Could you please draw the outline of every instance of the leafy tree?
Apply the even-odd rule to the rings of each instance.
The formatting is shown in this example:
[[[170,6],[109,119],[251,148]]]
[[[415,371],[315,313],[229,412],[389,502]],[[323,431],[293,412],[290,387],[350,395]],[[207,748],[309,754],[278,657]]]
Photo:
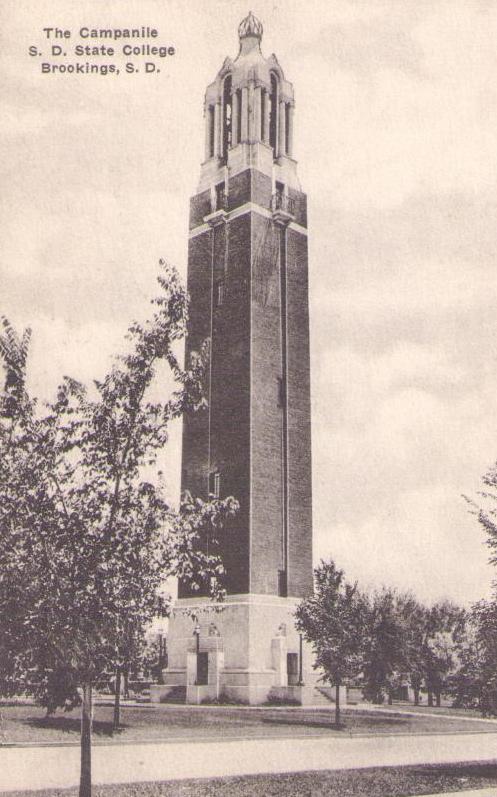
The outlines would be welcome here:
[[[165,651],[165,644],[163,636],[158,634],[147,638],[146,645],[144,649],[141,663],[142,665],[145,678],[150,678],[162,684],[162,669],[166,666],[167,658]]]
[[[314,571],[315,583],[314,594],[300,603],[296,611],[296,627],[312,645],[315,656],[314,668],[324,670],[323,678],[336,688],[335,708],[335,725],[340,726],[340,687],[360,672],[362,664],[362,641],[366,606],[365,601],[356,584],[347,583],[343,571],[337,569],[333,561],[326,562],[322,561]]]
[[[0,417],[7,418],[12,417],[16,412],[16,408],[23,398],[25,386],[25,378],[27,357],[31,335],[31,329],[26,329],[20,339],[11,325],[6,318],[2,318],[2,325],[3,331],[0,335],[0,357],[4,362],[5,378],[4,389],[0,405]]]
[[[497,579],[492,583],[495,591],[493,601],[481,601],[474,605],[468,619],[468,629],[467,639],[460,640],[458,653],[460,666],[452,681],[454,686],[456,703],[463,704],[477,702],[484,714],[497,712]],[[486,533],[486,544],[490,551],[489,564],[497,566],[497,462],[482,478],[483,488],[479,493],[479,503],[470,498],[463,496],[470,506],[471,513],[477,516],[478,521]]]
[[[426,614],[425,608],[411,592],[402,593],[394,592],[396,613],[400,632],[400,646],[397,652],[395,664],[397,677],[399,685],[404,684],[408,681],[413,689],[415,706],[419,704],[420,694],[423,678],[420,651],[422,645],[424,625]],[[392,691],[389,691],[389,702],[392,703]]]
[[[409,675],[410,684],[413,691],[414,697],[414,705],[417,706],[420,704],[420,695],[423,682],[422,676],[418,668],[413,667]]]
[[[497,715],[497,600],[494,596],[492,601],[480,601],[472,607],[472,617],[476,627],[476,640],[479,666],[478,670],[479,674],[480,700],[480,708],[484,716],[490,714]]]
[[[493,565],[497,565],[497,462],[482,478],[484,489],[478,492],[482,506],[480,506],[473,500],[464,496],[470,507],[471,513],[476,515],[479,522],[485,531],[487,536],[486,543],[491,552],[489,559],[489,563]],[[496,581],[493,586],[497,586]]]
[[[409,608],[414,599],[409,595],[405,596],[390,588],[383,588],[372,595],[369,600],[364,649],[364,696],[378,704],[383,703],[387,694],[391,703],[393,690],[399,685],[401,675],[409,671]]]
[[[405,646],[404,650],[405,656],[405,672],[414,694],[414,704],[419,706],[420,700],[420,694],[424,679],[423,674],[422,648],[423,644],[426,615],[426,607],[411,595],[405,595],[404,608],[403,612],[405,624],[405,636],[404,640]]]
[[[415,703],[419,705],[419,693],[424,682],[428,691],[429,705],[433,705],[433,695],[440,706],[441,694],[447,685],[447,680],[455,662],[454,654],[456,637],[463,627],[464,611],[449,601],[441,601],[430,607],[423,606],[411,593],[402,593],[390,588],[385,588],[372,596],[370,603],[365,662],[365,696],[380,704],[387,694],[390,703],[396,687],[409,678],[415,697]]]
[[[80,690],[82,697],[81,770],[80,797],[91,795],[91,736],[92,688],[102,673],[124,667],[144,641],[145,629],[154,615],[167,613],[168,600],[163,591],[164,579],[174,575],[191,581],[196,588],[206,584],[214,597],[222,598],[222,563],[215,554],[216,532],[237,508],[234,499],[204,501],[187,496],[178,513],[166,503],[157,458],[166,443],[169,421],[188,411],[204,411],[202,382],[207,350],[194,355],[183,371],[174,353],[185,334],[187,318],[187,296],[174,270],[162,264],[159,295],[154,301],[154,316],[144,325],[134,324],[129,328],[127,353],[119,357],[103,381],[95,381],[92,391],[66,376],[53,402],[43,405],[30,395],[25,384],[29,331],[20,340],[7,320],[3,322],[0,352],[6,368],[6,382],[1,402],[0,441],[0,614],[3,618],[0,645],[0,677],[4,691],[32,693],[51,709]],[[167,367],[177,386],[171,396],[153,402],[152,383]],[[201,539],[207,525],[211,531],[209,554],[202,548]]]
[[[497,713],[497,601],[479,601],[465,617],[465,631],[457,638],[457,667],[451,676],[449,683],[455,706],[478,707],[484,716]]]
[[[437,706],[441,706],[441,694],[448,686],[450,674],[456,664],[456,645],[457,639],[464,629],[464,611],[449,601],[440,601],[425,611],[425,619],[422,643],[420,649],[420,657],[421,669],[428,694],[428,705],[433,706],[433,696],[435,696]]]

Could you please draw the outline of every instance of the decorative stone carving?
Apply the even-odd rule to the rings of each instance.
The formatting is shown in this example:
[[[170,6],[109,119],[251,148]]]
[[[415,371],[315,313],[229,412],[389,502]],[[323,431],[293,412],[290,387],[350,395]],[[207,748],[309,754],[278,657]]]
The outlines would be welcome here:
[[[240,39],[250,36],[256,37],[260,40],[263,34],[263,27],[261,22],[256,18],[254,14],[250,11],[246,18],[243,19],[238,28],[238,34]]]

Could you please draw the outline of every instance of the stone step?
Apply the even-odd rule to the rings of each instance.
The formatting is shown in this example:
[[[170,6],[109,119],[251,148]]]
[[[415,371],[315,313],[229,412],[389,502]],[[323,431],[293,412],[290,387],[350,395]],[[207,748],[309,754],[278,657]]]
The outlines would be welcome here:
[[[334,705],[335,701],[334,700],[326,689],[321,687],[315,687],[314,690],[313,701],[313,705],[324,705],[328,706],[330,705]]]

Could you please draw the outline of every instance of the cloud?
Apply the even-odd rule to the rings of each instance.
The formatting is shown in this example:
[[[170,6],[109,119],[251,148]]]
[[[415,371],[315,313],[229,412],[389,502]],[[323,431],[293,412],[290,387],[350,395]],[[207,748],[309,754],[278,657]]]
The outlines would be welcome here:
[[[301,56],[311,55],[317,52],[322,53],[329,66],[351,72],[369,82],[379,70],[389,69],[396,70],[418,77],[423,75],[423,50],[411,35],[408,22],[413,10],[405,6],[402,14],[392,13],[391,6],[386,14],[369,9],[368,18],[354,19],[322,26],[313,40],[305,43],[298,49]]]
[[[405,492],[402,504],[386,501],[375,505],[374,511],[366,519],[358,519],[354,525],[328,522],[319,514],[315,519],[316,524],[315,545],[317,557],[328,558],[332,555],[351,579],[359,579],[362,587],[375,588],[383,584],[393,585],[402,590],[410,589],[422,599],[432,601],[449,597],[462,603],[479,599],[490,592],[490,574],[487,564],[487,554],[483,545],[483,536],[475,521],[472,526],[466,523],[467,510],[463,501],[453,501],[440,485]],[[456,533],[466,524],[466,534]],[[489,574],[486,580],[481,579],[485,571]]]
[[[329,204],[321,209],[317,235],[328,242],[324,253],[318,238],[311,250],[311,303],[312,341],[314,496],[317,552],[332,556],[356,578],[411,586],[430,600],[451,593],[456,599],[475,600],[488,588],[493,574],[487,566],[482,534],[473,517],[468,514],[460,493],[476,494],[480,477],[496,457],[497,411],[495,391],[497,321],[496,316],[494,200],[485,193],[415,193],[387,212],[371,207],[356,212]],[[313,257],[326,266],[313,269]],[[450,576],[440,576],[440,562]]]
[[[305,136],[300,138],[297,125],[296,146],[301,162],[301,176],[306,184],[328,191],[334,204],[356,210],[362,206],[394,207],[414,192],[426,193],[432,185],[440,192],[492,190],[497,178],[497,97],[493,88],[497,60],[494,31],[497,23],[497,9],[483,10],[471,4],[459,4],[455,10],[449,3],[429,4],[357,4],[361,16],[325,26],[296,50],[299,112],[314,123],[305,125]]]

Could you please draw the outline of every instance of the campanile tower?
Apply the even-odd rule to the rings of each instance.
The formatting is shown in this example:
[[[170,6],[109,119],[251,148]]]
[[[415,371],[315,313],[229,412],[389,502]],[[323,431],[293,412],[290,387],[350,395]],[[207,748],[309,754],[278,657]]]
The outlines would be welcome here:
[[[227,57],[215,79],[207,88],[204,108],[205,150],[197,192],[190,201],[188,288],[191,299],[186,356],[211,339],[211,359],[208,378],[208,408],[183,420],[182,489],[205,498],[209,494],[236,497],[241,509],[220,542],[229,597],[222,613],[198,618],[197,637],[192,639],[192,620],[181,615],[181,608],[199,606],[208,601],[181,584],[169,636],[169,668],[165,675],[167,684],[187,684],[187,699],[196,700],[222,692],[247,702],[263,702],[273,688],[285,688],[303,678],[300,647],[291,616],[296,602],[312,590],[311,457],[307,226],[306,197],[300,186],[293,154],[294,92],[274,54],[265,59],[261,51],[262,25],[251,12],[239,25],[239,53],[235,60]]]

